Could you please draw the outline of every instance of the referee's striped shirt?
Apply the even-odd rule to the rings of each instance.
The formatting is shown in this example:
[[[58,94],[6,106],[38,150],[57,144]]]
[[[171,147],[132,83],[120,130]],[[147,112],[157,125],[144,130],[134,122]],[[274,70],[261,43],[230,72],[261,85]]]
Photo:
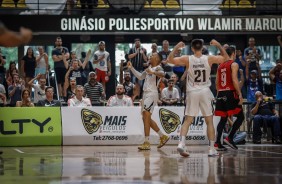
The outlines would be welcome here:
[[[104,90],[102,84],[98,82],[96,82],[94,86],[93,86],[88,83],[87,82],[84,86],[85,90],[85,94],[87,95],[87,98],[90,98],[92,104],[96,102],[100,102],[100,98]]]

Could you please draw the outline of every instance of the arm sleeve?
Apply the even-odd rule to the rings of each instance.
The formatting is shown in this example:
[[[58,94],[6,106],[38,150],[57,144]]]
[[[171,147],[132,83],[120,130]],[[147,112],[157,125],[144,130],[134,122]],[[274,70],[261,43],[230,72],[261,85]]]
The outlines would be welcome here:
[[[147,75],[145,71],[141,73],[137,71],[133,68],[131,68],[131,72],[140,80],[141,80],[145,79],[146,75]]]

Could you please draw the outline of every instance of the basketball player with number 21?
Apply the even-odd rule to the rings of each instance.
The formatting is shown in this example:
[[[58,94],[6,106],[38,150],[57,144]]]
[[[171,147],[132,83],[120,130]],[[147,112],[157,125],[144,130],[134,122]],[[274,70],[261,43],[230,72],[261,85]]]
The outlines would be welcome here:
[[[213,106],[212,102],[214,97],[212,93],[209,88],[211,84],[210,77],[211,68],[212,64],[218,64],[222,63],[228,59],[228,55],[219,42],[212,40],[209,44],[215,46],[221,51],[221,55],[213,56],[214,55],[205,56],[207,55],[202,55],[202,51],[204,42],[202,39],[194,39],[191,43],[191,48],[194,54],[192,55],[184,55],[180,57],[174,57],[174,56],[178,49],[186,47],[183,42],[179,42],[174,48],[172,52],[168,55],[168,63],[174,64],[176,66],[184,66],[188,69],[186,81],[186,94],[185,120],[182,125],[180,133],[180,141],[178,145],[177,150],[182,157],[188,157],[189,153],[185,149],[185,140],[190,126],[195,116],[199,116],[199,110],[201,110],[202,116],[204,116],[207,127],[207,135],[210,142],[210,146],[208,156],[217,156],[218,154],[214,147],[215,139],[215,131],[213,123]]]

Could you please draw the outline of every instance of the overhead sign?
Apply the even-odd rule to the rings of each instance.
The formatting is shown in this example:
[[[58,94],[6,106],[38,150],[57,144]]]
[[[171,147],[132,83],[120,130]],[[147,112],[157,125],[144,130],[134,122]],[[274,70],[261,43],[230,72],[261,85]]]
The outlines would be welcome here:
[[[93,35],[98,34],[107,34],[120,33],[118,34],[164,33],[176,34],[183,33],[198,33],[196,34],[207,33],[235,33],[239,34],[260,33],[273,33],[277,34],[277,31],[282,31],[282,16],[247,16],[243,17],[229,16],[155,16],[137,16],[123,16],[107,17],[103,16],[99,17],[87,16],[52,16],[48,15],[26,16],[20,16],[4,16],[0,18],[9,28],[17,30],[21,26],[30,27],[35,33],[37,32],[42,34],[55,33],[57,32],[69,34],[79,34],[83,32],[88,33]]]

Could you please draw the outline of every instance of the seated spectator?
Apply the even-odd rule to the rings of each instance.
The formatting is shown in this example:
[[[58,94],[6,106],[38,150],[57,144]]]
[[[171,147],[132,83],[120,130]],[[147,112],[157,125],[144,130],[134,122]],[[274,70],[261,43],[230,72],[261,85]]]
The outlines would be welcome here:
[[[271,69],[269,73],[270,78],[274,83],[275,81],[276,91],[276,98],[274,99],[278,100],[282,100],[282,65],[281,63],[277,63],[277,65]]]
[[[245,144],[246,142],[245,140],[247,136],[247,133],[245,132],[239,132],[239,131],[235,133],[233,140],[235,144]],[[233,123],[234,123],[232,115],[231,117],[228,117],[228,128],[226,129],[224,129],[223,138],[224,140],[228,135],[228,133],[232,127]]]
[[[273,104],[270,102],[264,100],[263,97],[262,93],[258,90],[255,95],[257,101],[252,105],[252,108],[251,112],[254,116],[253,125],[253,143],[258,144],[262,143],[261,142],[261,134],[262,136],[261,127],[264,126],[271,127],[272,129],[272,133],[273,139],[272,137],[273,143],[281,144],[280,135],[281,135],[280,128],[280,124],[279,120],[278,113],[275,109]]]
[[[61,106],[61,102],[57,100],[55,100],[53,99],[54,91],[53,87],[51,86],[47,86],[45,89],[46,98],[47,99],[38,101],[37,106],[46,107],[59,107]]]
[[[3,84],[1,84],[2,79],[0,76],[0,107],[2,105],[6,105],[7,101],[6,96],[6,92],[5,88]]]
[[[22,92],[21,98],[23,99],[21,101],[17,101],[16,103],[16,107],[34,107],[34,105],[31,101],[30,96],[31,95],[29,90],[28,89],[24,89]]]
[[[75,95],[74,97],[69,99],[68,102],[68,106],[73,107],[83,107],[92,106],[91,103],[90,99],[89,98],[85,98],[83,97],[84,93],[84,89],[83,86],[79,85],[77,85],[76,88]]]
[[[76,84],[76,78],[70,78],[69,87],[67,88],[66,95],[67,95],[66,97],[66,101],[67,101],[71,98],[72,98],[77,94],[75,93],[77,85]]]
[[[171,106],[172,105],[177,105],[177,103],[179,99],[179,94],[178,90],[174,87],[174,80],[170,79],[169,81],[168,79],[168,87],[167,87],[163,89],[161,94],[161,98],[163,105]]]
[[[173,75],[172,73],[170,80],[171,78],[174,82],[174,87],[178,90],[179,94],[179,98],[183,97],[182,96],[182,90],[181,89],[182,87],[180,82],[178,82],[179,77],[178,79],[178,75],[177,75],[173,73]]]
[[[252,70],[250,76],[250,78],[247,77],[247,82],[246,80],[247,88],[247,98],[248,102],[254,102],[256,101],[255,94],[258,91],[263,91],[263,82],[261,78],[261,74],[256,70]]]
[[[28,85],[34,88],[34,101],[32,101],[36,104],[39,100],[43,100],[46,99],[45,90],[46,86],[46,82],[45,75],[43,75],[39,73],[37,76],[28,82]],[[35,79],[36,80],[38,81],[38,84],[34,84]]]
[[[116,106],[133,106],[133,102],[131,98],[129,96],[125,95],[125,90],[123,85],[122,84],[118,84],[116,88],[116,95],[111,96],[108,101],[107,106],[111,106],[109,107]]]
[[[91,99],[91,104],[97,106],[102,106],[101,99],[106,97],[105,96],[104,90],[102,84],[96,81],[96,73],[94,72],[90,72],[89,75],[89,82],[84,85],[85,91],[86,96]]]
[[[12,62],[10,62],[8,70],[6,72],[6,78],[7,84],[8,86],[12,84],[13,75],[17,73],[19,73],[17,67],[16,69],[16,64],[13,60]]]
[[[13,107],[16,105],[16,102],[21,100],[21,96],[22,92],[25,88],[23,80],[20,80],[19,76],[18,74],[14,74],[13,78],[13,82],[8,88],[8,93],[10,97],[10,106]]]

